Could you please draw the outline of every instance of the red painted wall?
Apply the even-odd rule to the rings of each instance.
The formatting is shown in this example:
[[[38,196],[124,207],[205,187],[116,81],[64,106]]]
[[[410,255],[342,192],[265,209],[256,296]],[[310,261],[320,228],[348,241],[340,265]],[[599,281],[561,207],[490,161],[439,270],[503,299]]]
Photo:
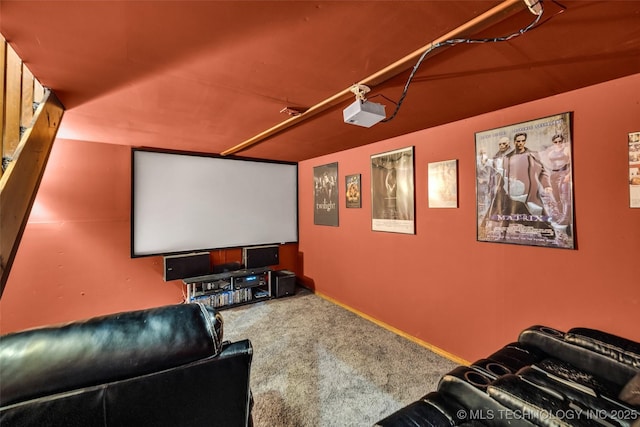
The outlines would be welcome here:
[[[303,274],[317,291],[420,339],[470,361],[483,357],[516,338],[520,330],[534,324],[542,324],[565,330],[575,326],[598,328],[640,341],[640,209],[629,209],[627,133],[640,130],[640,74],[630,77],[514,107],[300,163],[299,167],[300,249],[304,261]],[[539,118],[573,110],[574,186],[577,250],[556,249],[476,242],[474,132]],[[416,236],[371,231],[370,155],[408,146],[415,146]],[[339,227],[313,225],[313,167],[338,161],[340,189]],[[459,209],[429,209],[427,199],[427,163],[458,158],[459,182]],[[344,198],[344,175],[362,173],[362,209],[346,209]]]
[[[300,236],[299,255],[287,250],[288,268],[306,276],[308,284],[324,294],[418,338],[468,360],[479,359],[516,337],[519,330],[539,322],[562,329],[578,325],[600,328],[640,341],[640,287],[637,281],[640,250],[640,209],[628,209],[626,133],[640,130],[640,75],[592,87],[304,162],[299,167]],[[161,257],[130,259],[130,147],[58,139],[55,144],[0,305],[0,333],[119,311],[155,306],[183,301],[181,281],[163,283]],[[574,110],[574,166],[576,218],[578,249],[574,251],[475,242],[475,193],[474,132]],[[411,145],[415,145],[417,235],[372,232],[370,226],[369,155]],[[363,209],[347,209],[341,198],[339,227],[313,226],[313,166],[339,161],[340,183],[347,174],[362,173]],[[459,159],[459,209],[427,209],[427,163],[447,159]],[[221,254],[215,251],[211,257],[226,262],[235,260],[235,253]]]

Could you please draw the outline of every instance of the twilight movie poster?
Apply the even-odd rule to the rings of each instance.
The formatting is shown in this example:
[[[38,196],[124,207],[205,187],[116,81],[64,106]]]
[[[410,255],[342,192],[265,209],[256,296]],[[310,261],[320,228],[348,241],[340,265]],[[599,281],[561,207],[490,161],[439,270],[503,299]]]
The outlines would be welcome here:
[[[476,161],[477,241],[571,249],[575,249],[574,225],[572,156],[571,113],[563,113],[547,117],[481,132],[475,133]]]
[[[332,163],[322,166],[314,167],[314,224],[318,225],[339,226],[338,205],[338,163]]]

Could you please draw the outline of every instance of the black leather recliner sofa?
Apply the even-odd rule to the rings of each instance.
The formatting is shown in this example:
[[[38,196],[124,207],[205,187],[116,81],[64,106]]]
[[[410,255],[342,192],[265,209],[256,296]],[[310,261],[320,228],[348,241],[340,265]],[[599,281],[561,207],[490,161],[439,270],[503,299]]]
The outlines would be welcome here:
[[[119,426],[246,426],[251,424],[250,370],[252,359],[252,347],[249,341],[223,342],[223,319],[214,309],[198,304],[181,304],[97,317],[88,320],[12,333],[0,337],[0,423],[1,427],[18,426]]]
[[[467,366],[459,366],[441,378],[436,390],[379,421],[376,426],[456,426],[473,427],[492,426],[507,427],[516,426],[531,427],[536,425],[554,427],[575,426],[640,427],[640,343],[600,331],[586,328],[574,328],[565,333],[545,326],[533,326],[521,332],[517,342],[511,343],[494,353]]]

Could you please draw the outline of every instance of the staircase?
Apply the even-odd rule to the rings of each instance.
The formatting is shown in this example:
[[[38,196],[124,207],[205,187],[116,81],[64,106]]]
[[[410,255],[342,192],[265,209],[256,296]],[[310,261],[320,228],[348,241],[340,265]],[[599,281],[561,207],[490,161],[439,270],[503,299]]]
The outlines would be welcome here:
[[[63,114],[64,108],[52,92],[41,85],[22,61],[8,42],[0,34],[0,126],[2,161],[0,179],[0,298],[3,292],[24,230]]]

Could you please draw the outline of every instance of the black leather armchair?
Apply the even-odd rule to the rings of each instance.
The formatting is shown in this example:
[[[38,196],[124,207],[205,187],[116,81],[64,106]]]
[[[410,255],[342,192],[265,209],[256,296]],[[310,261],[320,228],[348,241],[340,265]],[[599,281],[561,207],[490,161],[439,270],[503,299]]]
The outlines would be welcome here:
[[[250,370],[252,359],[252,347],[248,339],[233,343],[223,342],[223,319],[214,309],[198,304],[181,304],[97,317],[88,320],[12,333],[0,337],[0,423],[3,427],[16,426],[167,426],[246,426],[251,424]]]

